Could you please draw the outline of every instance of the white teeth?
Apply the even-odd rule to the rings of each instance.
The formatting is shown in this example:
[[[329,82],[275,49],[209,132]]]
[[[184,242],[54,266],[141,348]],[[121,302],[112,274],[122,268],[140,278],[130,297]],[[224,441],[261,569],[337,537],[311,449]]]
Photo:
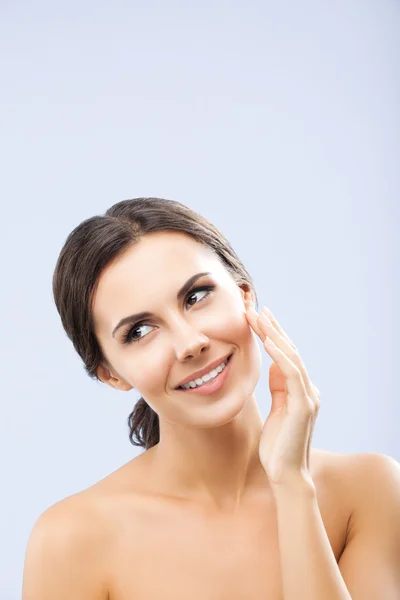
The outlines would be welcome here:
[[[203,385],[212,379],[214,379],[225,367],[227,363],[227,359],[223,363],[211,371],[200,378],[197,378],[182,386],[181,387],[185,389],[199,387]]]

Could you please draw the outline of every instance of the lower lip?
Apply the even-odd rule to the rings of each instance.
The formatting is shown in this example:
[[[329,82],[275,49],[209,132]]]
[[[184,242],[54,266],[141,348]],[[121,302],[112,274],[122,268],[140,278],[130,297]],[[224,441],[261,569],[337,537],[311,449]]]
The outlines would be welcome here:
[[[211,394],[216,392],[220,390],[224,384],[228,376],[230,370],[230,366],[232,361],[232,355],[231,355],[224,369],[214,379],[207,383],[199,387],[193,388],[184,389],[178,388],[177,392],[178,391],[202,396]]]

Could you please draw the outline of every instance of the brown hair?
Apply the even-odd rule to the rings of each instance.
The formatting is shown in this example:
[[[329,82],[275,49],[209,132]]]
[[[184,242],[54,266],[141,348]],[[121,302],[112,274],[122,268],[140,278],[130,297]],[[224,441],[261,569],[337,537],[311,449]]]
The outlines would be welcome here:
[[[246,287],[252,290],[257,306],[258,302],[252,278],[225,237],[211,222],[188,207],[176,201],[150,197],[125,200],[114,204],[104,215],[92,217],[83,221],[68,235],[57,261],[53,277],[53,295],[63,326],[75,349],[83,361],[85,370],[90,377],[98,381],[97,370],[101,363],[111,367],[102,351],[95,334],[92,310],[93,297],[101,274],[104,268],[147,234],[158,231],[176,231],[184,233],[211,249],[219,258],[238,284],[247,284]],[[143,447],[147,450],[159,442],[159,420],[157,414],[141,396],[128,418],[131,444]]]

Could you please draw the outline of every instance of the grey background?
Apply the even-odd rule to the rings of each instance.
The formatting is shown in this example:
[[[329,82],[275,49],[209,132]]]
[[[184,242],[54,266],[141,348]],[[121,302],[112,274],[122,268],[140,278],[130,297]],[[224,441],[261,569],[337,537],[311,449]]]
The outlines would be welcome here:
[[[115,202],[131,197],[152,195],[179,200],[211,219],[227,236],[255,279],[261,305],[268,305],[299,349],[311,378],[321,391],[321,409],[314,435],[314,446],[337,452],[380,452],[400,459],[399,418],[399,240],[399,3],[386,1],[214,2],[76,2],[4,2],[0,4],[1,148],[1,425],[0,598],[10,600],[20,598],[25,547],[36,518],[51,504],[98,481],[140,452],[129,443],[126,419],[139,395],[119,393],[90,380],[64,333],[52,299],[51,278],[57,256],[68,233],[83,219],[103,212]],[[268,369],[271,362],[266,356],[256,395],[265,419],[269,410]]]

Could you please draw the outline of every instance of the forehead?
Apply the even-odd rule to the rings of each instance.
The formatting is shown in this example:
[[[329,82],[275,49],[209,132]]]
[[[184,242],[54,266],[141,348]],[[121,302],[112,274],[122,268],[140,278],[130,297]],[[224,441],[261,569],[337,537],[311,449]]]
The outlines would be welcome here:
[[[228,276],[226,269],[212,250],[187,235],[177,232],[156,232],[145,236],[102,272],[93,300],[93,314],[96,326],[109,328],[110,322],[128,315],[131,311],[157,310],[159,301],[168,297],[176,296],[177,291],[189,277],[199,272],[208,271],[219,278]]]

